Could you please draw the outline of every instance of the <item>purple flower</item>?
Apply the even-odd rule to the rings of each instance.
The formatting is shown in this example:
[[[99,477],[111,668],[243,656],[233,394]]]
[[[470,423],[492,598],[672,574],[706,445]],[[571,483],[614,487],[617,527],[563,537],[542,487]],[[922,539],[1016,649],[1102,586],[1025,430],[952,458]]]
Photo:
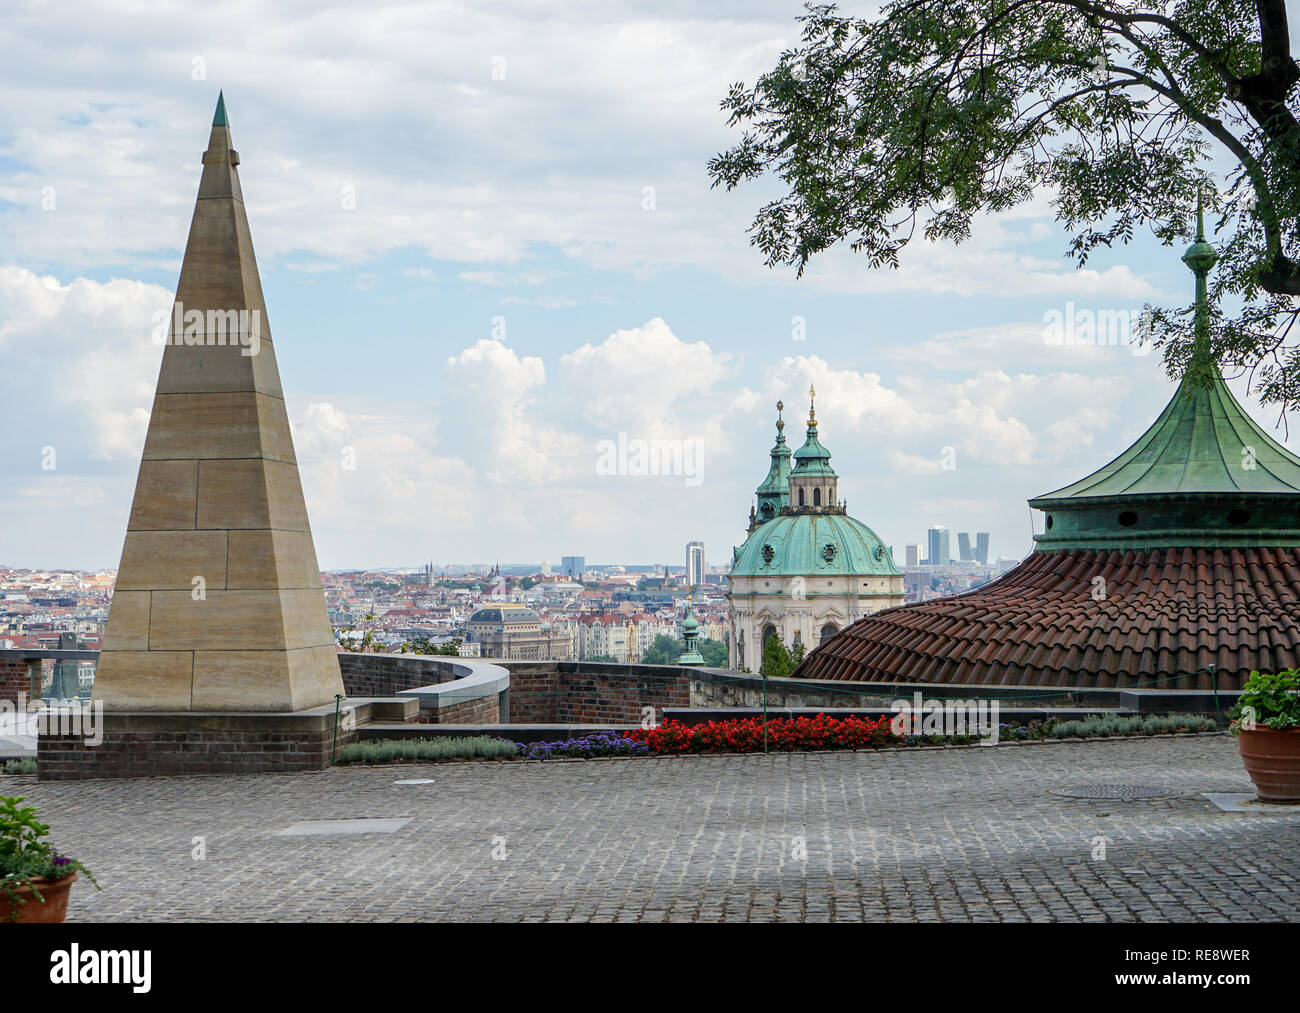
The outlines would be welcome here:
[[[56,856],[53,860],[53,865],[58,866],[72,864],[72,860],[68,858],[60,856]]]

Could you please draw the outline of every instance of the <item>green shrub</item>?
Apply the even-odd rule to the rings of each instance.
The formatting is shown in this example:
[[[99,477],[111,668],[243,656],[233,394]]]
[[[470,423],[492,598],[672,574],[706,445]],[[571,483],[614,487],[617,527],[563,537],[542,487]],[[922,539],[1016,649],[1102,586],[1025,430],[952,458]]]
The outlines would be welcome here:
[[[505,758],[517,756],[520,748],[512,741],[484,735],[465,737],[440,736],[427,738],[385,739],[352,743],[339,750],[336,762],[340,764],[376,764],[478,758]]]
[[[1290,669],[1271,674],[1252,671],[1235,706],[1228,713],[1232,720],[1231,728],[1234,735],[1243,730],[1253,730],[1257,722],[1278,731],[1300,726],[1300,669]]]
[[[11,774],[32,774],[37,773],[37,763],[35,759],[29,758],[23,758],[9,761],[0,761],[0,775]]]

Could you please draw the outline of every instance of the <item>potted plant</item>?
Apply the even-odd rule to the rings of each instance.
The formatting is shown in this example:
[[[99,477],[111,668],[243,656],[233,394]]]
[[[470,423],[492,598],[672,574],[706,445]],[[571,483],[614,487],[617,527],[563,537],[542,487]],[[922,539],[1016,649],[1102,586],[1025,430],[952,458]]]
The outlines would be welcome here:
[[[1300,669],[1290,669],[1273,674],[1252,672],[1237,703],[1230,712],[1232,733],[1238,736],[1239,748],[1246,770],[1254,783],[1259,800],[1277,803],[1300,803]]]
[[[48,835],[49,826],[35,819],[35,808],[18,806],[25,798],[0,796],[0,922],[60,922],[65,921],[69,890],[81,871],[99,888],[91,872],[78,861],[59,854],[44,838]]]

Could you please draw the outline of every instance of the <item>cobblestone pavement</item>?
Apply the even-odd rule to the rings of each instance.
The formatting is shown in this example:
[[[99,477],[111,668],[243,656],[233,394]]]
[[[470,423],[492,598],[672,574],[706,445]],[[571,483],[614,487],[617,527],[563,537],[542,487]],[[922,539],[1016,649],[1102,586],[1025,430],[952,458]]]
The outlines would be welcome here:
[[[53,828],[53,841],[95,870],[105,890],[75,885],[69,916],[82,920],[159,920],[844,921],[1101,921],[1294,920],[1300,917],[1300,814],[1218,812],[1199,792],[1250,790],[1232,738],[1203,736],[958,749],[531,763],[473,763],[332,770],[313,774],[39,783],[31,775],[0,778],[0,793],[26,795]],[[1180,798],[1137,802],[1070,800],[1047,793],[1052,787],[1093,782],[1161,785],[1182,790]],[[297,820],[410,817],[395,834],[277,836]],[[425,777],[434,784],[396,787],[396,779]],[[1093,858],[1097,838],[1107,838],[1105,859]],[[192,857],[201,836],[207,858]]]

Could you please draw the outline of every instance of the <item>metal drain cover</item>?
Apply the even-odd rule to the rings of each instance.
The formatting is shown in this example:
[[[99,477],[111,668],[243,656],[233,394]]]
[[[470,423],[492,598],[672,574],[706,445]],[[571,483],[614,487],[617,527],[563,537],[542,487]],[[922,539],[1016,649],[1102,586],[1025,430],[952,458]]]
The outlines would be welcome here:
[[[1050,794],[1068,798],[1131,801],[1136,800],[1171,798],[1182,794],[1179,790],[1156,786],[1124,784],[1084,784],[1049,789]]]

